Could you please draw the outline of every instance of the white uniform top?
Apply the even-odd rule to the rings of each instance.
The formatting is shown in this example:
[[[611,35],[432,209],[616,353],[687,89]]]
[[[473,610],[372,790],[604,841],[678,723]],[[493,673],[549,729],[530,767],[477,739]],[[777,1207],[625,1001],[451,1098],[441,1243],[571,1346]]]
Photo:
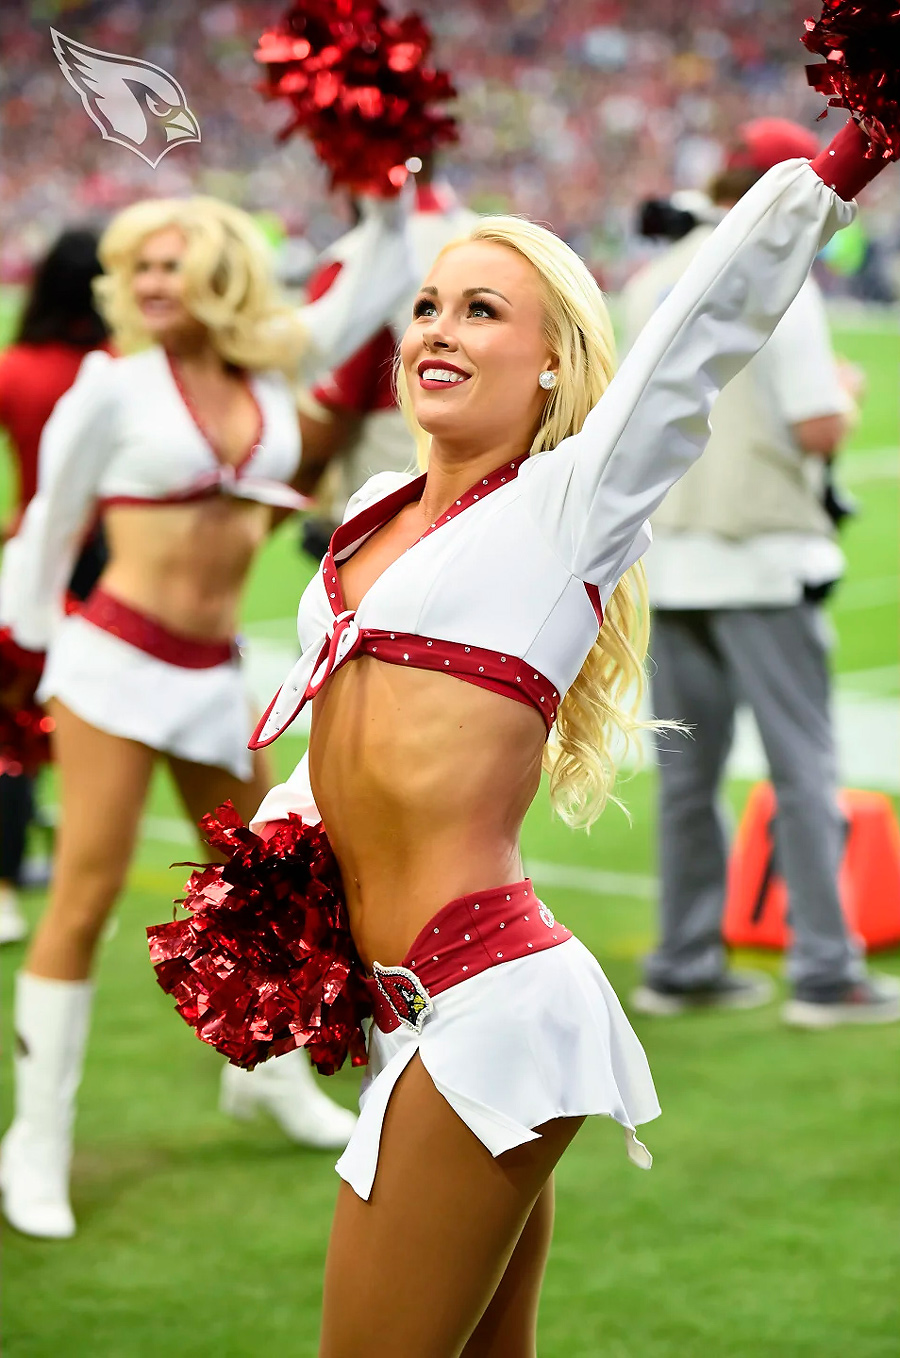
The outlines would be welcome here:
[[[807,279],[766,343],[717,401],[711,414],[712,437],[707,456],[691,470],[653,519],[654,541],[645,561],[653,607],[673,609],[791,606],[802,601],[805,585],[818,585],[838,579],[845,562],[822,504],[824,465],[820,458],[804,455],[793,437],[792,425],[808,419],[847,412],[851,405],[839,381],[821,292],[812,277]],[[630,340],[637,334],[710,233],[701,226],[635,277],[626,289],[624,297]]]
[[[238,466],[222,464],[191,412],[163,349],[156,347],[121,359],[98,351],[87,356],[72,387],[57,404],[40,440],[38,489],[15,536],[4,548],[0,585],[0,625],[8,626],[20,647],[45,651],[63,614],[64,595],[83,536],[97,509],[111,503],[171,503],[219,493],[275,505],[295,506],[300,498],[288,487],[301,457],[296,402],[289,381],[278,372],[249,372],[248,384],[259,410],[259,434]],[[356,256],[327,295],[300,310],[310,341],[302,375],[308,381],[342,361],[382,325],[411,284],[414,268],[404,216],[395,201],[372,204]]]
[[[702,452],[708,437],[710,411],[718,391],[760,348],[802,285],[817,252],[834,231],[852,221],[855,208],[836,197],[804,160],[784,162],[768,172],[728,215],[659,308],[579,433],[516,466],[497,469],[488,486],[477,486],[378,578],[353,613],[344,608],[335,567],[403,505],[419,495],[421,479],[392,474],[374,478],[354,497],[321,570],[301,598],[297,629],[304,652],[257,729],[256,743],[267,744],[282,731],[337,667],[361,650],[392,663],[432,668],[514,695],[517,684],[534,686],[526,699],[536,707],[561,702],[597,637],[602,608],[625,570],[641,556],[651,540],[647,518]]]

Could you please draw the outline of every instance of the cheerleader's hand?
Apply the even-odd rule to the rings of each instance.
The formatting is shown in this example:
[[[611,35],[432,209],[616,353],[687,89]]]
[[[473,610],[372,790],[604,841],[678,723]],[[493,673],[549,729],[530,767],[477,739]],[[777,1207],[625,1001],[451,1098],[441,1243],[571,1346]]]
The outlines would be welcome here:
[[[388,197],[368,194],[360,195],[357,201],[363,221],[378,220],[387,228],[399,231],[409,219],[415,206],[416,194],[415,175],[410,172],[400,190]]]
[[[838,377],[841,388],[844,392],[857,406],[866,396],[868,385],[868,380],[865,372],[860,366],[841,356],[837,356]]]
[[[879,154],[876,146],[873,155],[868,154],[873,143],[860,125],[851,118],[826,148],[810,162],[811,167],[827,185],[845,201],[851,201],[884,169],[893,162]]]

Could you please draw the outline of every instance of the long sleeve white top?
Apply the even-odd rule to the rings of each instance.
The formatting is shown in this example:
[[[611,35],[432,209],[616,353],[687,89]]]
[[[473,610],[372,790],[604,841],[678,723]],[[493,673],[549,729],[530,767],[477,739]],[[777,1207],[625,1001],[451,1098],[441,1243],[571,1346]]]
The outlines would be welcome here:
[[[155,347],[121,359],[99,351],[87,356],[71,389],[60,399],[44,429],[39,452],[38,488],[15,537],[4,548],[0,585],[0,625],[8,626],[19,646],[38,651],[45,650],[63,613],[65,591],[82,541],[96,513],[110,502],[167,503],[218,493],[292,507],[299,499],[286,485],[294,475],[301,455],[296,403],[290,382],[278,372],[253,372],[247,377],[260,414],[260,436],[238,467],[221,463],[187,406],[163,349]],[[411,283],[413,266],[403,203],[393,201],[370,204],[355,257],[326,295],[302,308],[300,315],[310,340],[302,377],[309,382],[342,361],[383,324]]]
[[[828,188],[805,160],[776,165],[729,213],[655,314],[582,429],[554,448],[502,469],[470,492],[378,578],[353,613],[343,608],[338,565],[403,506],[421,495],[422,479],[393,473],[374,477],[354,498],[321,569],[302,597],[297,624],[303,653],[257,729],[256,744],[270,744],[337,667],[361,651],[391,663],[444,671],[473,683],[495,688],[551,713],[571,686],[596,638],[603,609],[622,574],[641,557],[651,539],[647,521],[670,487],[701,455],[709,434],[709,414],[717,393],[763,344],[804,282],[816,253],[835,230],[849,223],[856,210]]]

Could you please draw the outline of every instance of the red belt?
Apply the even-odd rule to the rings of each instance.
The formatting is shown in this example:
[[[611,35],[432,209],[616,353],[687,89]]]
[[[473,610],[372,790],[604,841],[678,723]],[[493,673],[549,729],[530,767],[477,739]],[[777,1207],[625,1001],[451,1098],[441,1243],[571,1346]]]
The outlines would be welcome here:
[[[234,642],[202,640],[170,631],[157,621],[133,608],[100,588],[95,588],[79,612],[85,620],[141,651],[175,667],[190,669],[212,668],[232,660],[238,652]]]
[[[420,1032],[433,1007],[433,997],[489,968],[559,945],[572,937],[571,932],[556,921],[549,909],[535,896],[530,879],[451,900],[422,928],[399,967],[386,967],[375,962],[367,984],[372,999],[374,1021],[383,1032],[392,1032],[402,1024]]]

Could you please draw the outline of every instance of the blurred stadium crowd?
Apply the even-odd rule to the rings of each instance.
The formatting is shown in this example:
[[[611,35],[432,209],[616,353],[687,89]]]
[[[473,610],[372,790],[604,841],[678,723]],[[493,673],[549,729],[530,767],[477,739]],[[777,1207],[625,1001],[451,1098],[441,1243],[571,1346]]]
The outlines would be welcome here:
[[[417,7],[436,33],[435,61],[450,70],[458,86],[462,139],[447,156],[447,171],[464,199],[479,210],[514,210],[549,222],[591,263],[607,287],[617,288],[628,268],[635,204],[643,198],[703,185],[716,169],[735,126],[749,117],[776,113],[813,126],[822,102],[806,85],[799,35],[812,0],[590,0],[420,0]],[[261,72],[251,56],[260,32],[283,12],[278,0],[165,1],[141,0],[4,0],[0,14],[0,282],[17,282],[61,223],[79,218],[97,220],[137,197],[196,191],[215,193],[252,210],[278,214],[289,235],[304,236],[319,248],[346,226],[346,205],[328,191],[324,174],[301,139],[278,145],[274,137],[288,115],[254,91]],[[56,65],[48,34],[51,24],[78,42],[155,62],[176,75],[201,126],[202,145],[177,147],[154,171],[126,149],[103,142]],[[900,243],[900,218],[889,179],[867,195],[866,230],[892,252]]]

